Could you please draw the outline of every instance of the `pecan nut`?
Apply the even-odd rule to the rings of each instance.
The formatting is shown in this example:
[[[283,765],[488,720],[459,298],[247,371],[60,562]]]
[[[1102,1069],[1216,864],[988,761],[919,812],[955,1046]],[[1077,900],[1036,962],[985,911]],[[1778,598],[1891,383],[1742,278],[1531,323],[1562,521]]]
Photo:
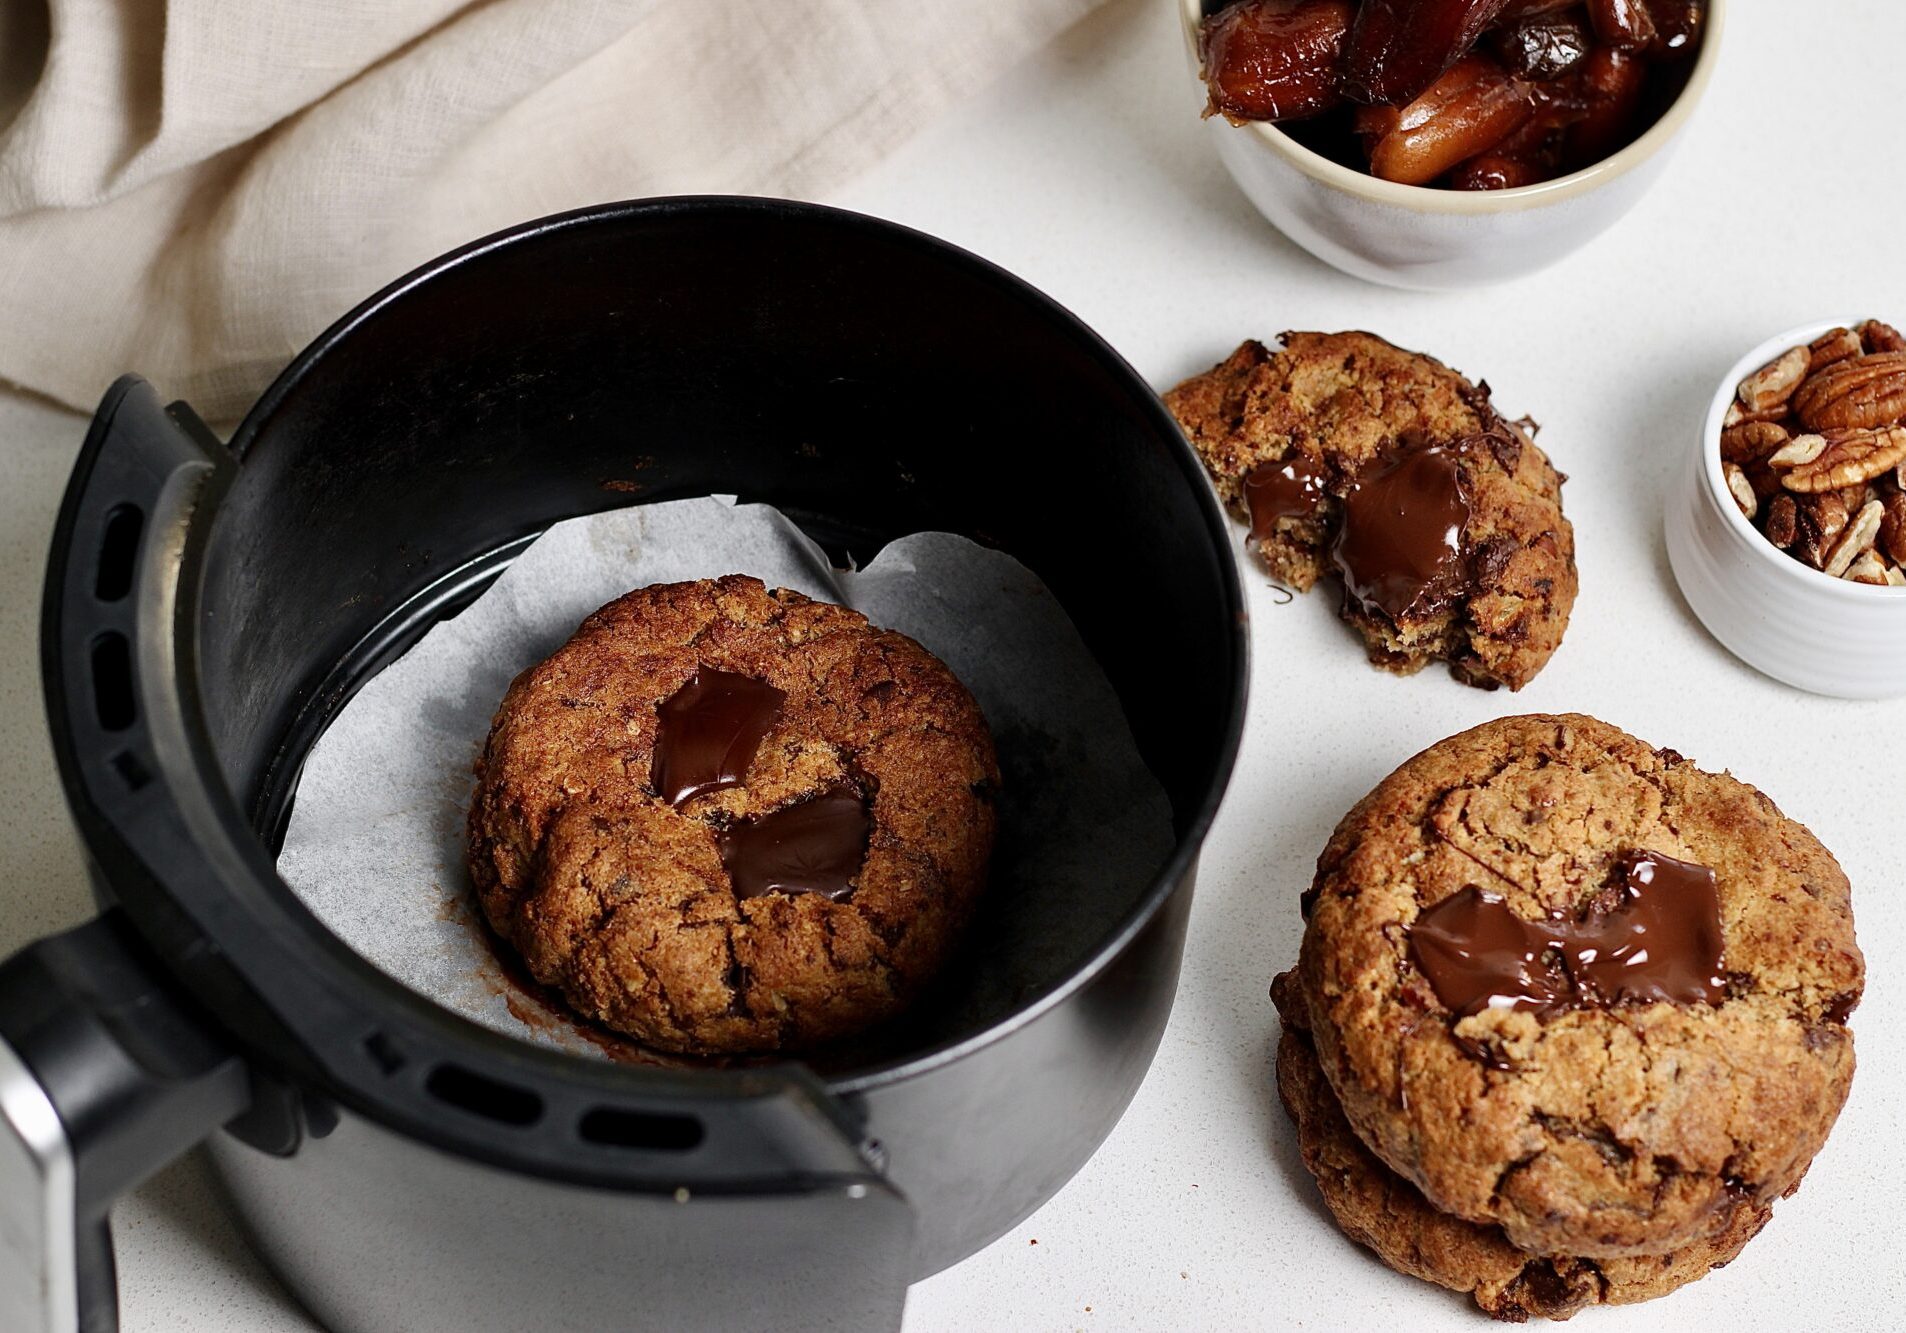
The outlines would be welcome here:
[[[1871,551],[1877,538],[1882,516],[1881,505],[1877,502],[1869,502],[1854,516],[1830,551],[1821,569],[1831,577],[1843,577],[1857,557]]]
[[[1798,507],[1795,497],[1789,493],[1782,493],[1770,501],[1763,531],[1770,542],[1781,549],[1791,548],[1799,535],[1798,520]]]
[[[1724,430],[1721,437],[1721,450],[1724,461],[1738,464],[1756,461],[1766,458],[1787,443],[1790,437],[1786,429],[1777,423],[1769,421],[1748,420],[1732,428]]]
[[[1814,434],[1804,434],[1793,438],[1786,444],[1780,447],[1766,459],[1768,466],[1775,468],[1793,468],[1813,463],[1827,447],[1825,436]]]
[[[1787,493],[1782,484],[1783,473],[1769,466],[1765,460],[1744,463],[1739,465],[1749,484],[1760,501],[1765,502],[1778,495]]]
[[[1812,431],[1883,428],[1906,420],[1906,352],[1869,353],[1836,362],[1806,379],[1791,396],[1793,407],[1804,425]]]
[[[1865,349],[1860,334],[1844,326],[1832,330],[1818,338],[1809,347],[1809,375],[1816,374],[1828,366],[1861,354]]]
[[[1751,412],[1741,404],[1737,393],[1729,403],[1723,421],[1723,429],[1732,429],[1742,424],[1754,422],[1784,422],[1790,415],[1789,404],[1781,403],[1763,412]]]
[[[1762,413],[1789,401],[1807,378],[1810,362],[1809,350],[1805,347],[1795,347],[1740,382],[1737,393],[1739,401],[1751,413]]]
[[[1882,499],[1883,516],[1879,540],[1879,544],[1889,558],[1897,564],[1906,565],[1906,492],[1896,492]]]
[[[1887,586],[1889,566],[1874,549],[1867,549],[1851,562],[1841,577],[1849,581],[1878,586]]]
[[[1727,486],[1737,505],[1748,520],[1754,520],[1758,511],[1758,499],[1754,487],[1739,465],[1730,462],[1722,465]]]
[[[1803,493],[1817,493],[1864,485],[1900,465],[1906,458],[1906,426],[1879,430],[1861,429],[1829,432],[1824,438],[1824,446],[1811,460],[1792,467],[1781,480],[1787,489]]]
[[[1864,350],[1870,353],[1906,351],[1906,337],[1891,325],[1878,320],[1867,320],[1858,327]]]
[[[1797,506],[1797,538],[1792,547],[1793,553],[1816,569],[1823,567],[1835,542],[1845,530],[1850,518],[1849,510],[1837,492],[1802,497]]]

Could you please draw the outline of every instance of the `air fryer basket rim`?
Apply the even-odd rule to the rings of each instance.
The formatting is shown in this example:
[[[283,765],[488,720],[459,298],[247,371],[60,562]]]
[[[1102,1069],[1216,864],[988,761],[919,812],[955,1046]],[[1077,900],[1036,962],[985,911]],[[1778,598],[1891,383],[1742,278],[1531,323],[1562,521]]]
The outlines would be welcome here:
[[[844,230],[877,233],[929,250],[1062,325],[1101,362],[1146,390],[1153,415],[1164,432],[1179,441],[1173,456],[1200,506],[1208,538],[1228,555],[1230,538],[1226,519],[1175,419],[1134,368],[1094,330],[1050,296],[981,256],[916,228],[831,206],[755,196],[690,195],[628,200],[589,206],[533,220],[481,237],[413,269],[348,311],[303,349],[265,391],[234,432],[228,446],[241,463],[284,399],[321,365],[332,348],[385,308],[446,273],[499,249],[570,228],[596,225],[631,216],[666,217],[720,211],[774,218],[823,220]],[[1170,856],[1158,868],[1146,890],[1081,965],[1004,1016],[975,1032],[905,1055],[820,1079],[832,1092],[852,1094],[947,1065],[1033,1021],[1090,982],[1137,935],[1194,862],[1221,805],[1240,748],[1249,675],[1248,620],[1234,562],[1226,561],[1224,592],[1234,629],[1231,637],[1234,684],[1223,745],[1212,766],[1212,778]],[[283,889],[311,929],[335,939],[288,888]],[[345,963],[360,975],[389,980],[353,952]],[[484,1041],[521,1045],[509,1037],[472,1024]],[[441,1014],[441,1006],[402,990],[404,1003],[414,1000]],[[637,1079],[653,1071],[627,1069]],[[729,1071],[709,1070],[704,1072],[719,1078]],[[580,1057],[557,1053],[566,1062]]]
[[[779,201],[714,197],[615,203],[524,224],[445,255],[390,285],[335,323],[289,366],[245,419],[228,451],[181,405],[162,411],[150,386],[129,377],[106,394],[68,491],[49,568],[45,652],[48,700],[63,781],[103,881],[142,883],[175,852],[202,882],[184,899],[182,882],[122,897],[147,939],[168,942],[170,967],[203,1004],[229,1004],[248,987],[262,996],[312,1000],[347,1022],[319,1019],[228,1016],[232,1038],[303,1088],[424,1142],[503,1167],[600,1186],[654,1187],[678,1168],[617,1150],[578,1152],[574,1114],[594,1103],[709,1108],[711,1158],[729,1189],[757,1167],[798,1190],[817,1171],[855,1173],[861,1165],[813,1142],[822,1120],[849,1134],[858,1113],[842,1094],[882,1093],[1006,1042],[1103,976],[1187,882],[1237,757],[1248,678],[1242,596],[1224,519],[1173,419],[1142,379],[1075,316],[999,268],[920,232],[842,211]],[[651,218],[819,226],[824,237],[869,235],[1001,297],[1103,374],[1169,476],[1173,466],[1188,489],[1181,497],[1202,521],[1209,595],[1226,613],[1212,645],[1230,684],[1183,791],[1182,833],[1149,885],[1082,962],[1046,989],[977,1031],[826,1081],[799,1060],[750,1070],[633,1069],[559,1053],[496,1034],[412,992],[346,948],[276,875],[272,857],[220,770],[201,712],[191,632],[212,512],[278,407],[353,333],[407,295],[485,255],[573,229],[640,222]],[[146,554],[173,572],[153,576],[166,616],[151,652],[167,696],[156,701],[172,756],[164,768],[170,822],[153,861],[99,777],[107,753],[84,701],[86,637],[101,612],[89,611],[90,558],[77,549],[78,519],[99,523],[117,485],[149,486],[157,464],[166,489],[154,495],[153,535],[176,530],[177,546]],[[532,1084],[549,1099],[548,1128],[501,1133],[446,1117],[422,1092],[423,1073],[457,1060]],[[403,1089],[380,1084],[360,1073],[366,1022],[425,1042]],[[759,1130],[790,1149],[795,1170],[744,1150],[727,1162],[717,1149]],[[106,450],[120,433],[143,448]],[[277,962],[290,976],[267,975]]]

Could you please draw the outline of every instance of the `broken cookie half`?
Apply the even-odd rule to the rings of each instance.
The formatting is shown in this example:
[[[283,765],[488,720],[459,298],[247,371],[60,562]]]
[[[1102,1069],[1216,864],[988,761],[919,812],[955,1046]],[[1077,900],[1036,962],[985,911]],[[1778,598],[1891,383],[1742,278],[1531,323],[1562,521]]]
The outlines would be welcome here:
[[[1334,572],[1344,585],[1342,616],[1362,634],[1374,664],[1408,675],[1436,660],[1448,661],[1458,678],[1475,686],[1521,688],[1541,670],[1560,643],[1578,587],[1572,530],[1560,507],[1561,476],[1533,442],[1527,425],[1506,420],[1490,405],[1489,392],[1430,357],[1401,349],[1369,333],[1284,333],[1279,351],[1249,340],[1221,364],[1173,389],[1165,398],[1231,511],[1251,524],[1250,542],[1275,579],[1303,592]]]

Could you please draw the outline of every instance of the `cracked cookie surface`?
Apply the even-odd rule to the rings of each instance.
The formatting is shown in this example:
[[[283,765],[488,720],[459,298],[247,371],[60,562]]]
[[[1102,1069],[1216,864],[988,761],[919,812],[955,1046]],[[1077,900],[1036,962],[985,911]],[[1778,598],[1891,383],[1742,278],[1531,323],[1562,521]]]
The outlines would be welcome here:
[[[1512,1245],[1531,1254],[1603,1258],[1667,1253],[1716,1235],[1737,1203],[1766,1204],[1797,1186],[1846,1099],[1855,1063],[1847,1019],[1864,987],[1846,877],[1825,847],[1757,790],[1583,715],[1502,718],[1440,743],[1401,766],[1342,819],[1317,865],[1298,971],[1319,1061],[1359,1139],[1445,1214],[1502,1229]],[[1717,1004],[1652,1003],[1578,1007],[1550,1015],[1493,1007],[1459,1020],[1442,1002],[1409,953],[1409,928],[1429,908],[1473,886],[1501,898],[1520,918],[1573,917],[1607,900],[1625,853],[1651,850],[1714,870],[1726,992]]]
[[[1591,1305],[1636,1303],[1664,1295],[1731,1261],[1768,1220],[1772,1209],[1764,1203],[1735,1202],[1716,1230],[1676,1252],[1595,1260],[1576,1256],[1534,1256],[1512,1247],[1499,1227],[1474,1224],[1435,1210],[1415,1187],[1377,1159],[1353,1132],[1318,1062],[1296,973],[1284,973],[1272,988],[1283,1024],[1276,1058],[1279,1097],[1296,1129],[1301,1157],[1339,1228],[1395,1270],[1471,1296],[1479,1308],[1502,1321],[1519,1322],[1531,1317],[1565,1319]]]
[[[1291,467],[1310,482],[1313,501],[1257,525],[1250,543],[1276,579],[1305,592],[1332,569],[1331,544],[1340,527],[1345,493],[1406,450],[1436,443],[1455,452],[1470,512],[1461,539],[1462,591],[1453,598],[1433,600],[1405,615],[1391,615],[1346,595],[1341,615],[1363,636],[1372,663],[1405,675],[1441,659],[1467,684],[1520,688],[1539,672],[1560,645],[1577,590],[1573,532],[1561,509],[1561,477],[1521,425],[1505,421],[1490,404],[1487,390],[1426,355],[1397,348],[1372,334],[1289,332],[1277,351],[1247,340],[1222,364],[1177,386],[1164,397],[1230,510],[1249,523],[1253,516],[1246,480],[1260,468]]]
[[[468,823],[468,862],[479,901],[493,928],[520,952],[531,973],[585,1015],[664,1050],[697,1054],[757,1052],[811,1046],[860,1031],[902,1010],[951,952],[982,891],[995,828],[992,800],[1000,779],[989,730],[975,700],[944,665],[907,636],[872,626],[858,613],[736,575],[723,579],[640,588],[593,613],[559,651],[517,677],[500,706],[481,760]],[[838,902],[820,893],[736,895],[718,845],[720,830],[846,786],[865,795],[872,832],[850,892]],[[660,705],[705,667],[754,677],[786,694],[740,785],[692,796],[674,808],[655,793],[651,779]]]

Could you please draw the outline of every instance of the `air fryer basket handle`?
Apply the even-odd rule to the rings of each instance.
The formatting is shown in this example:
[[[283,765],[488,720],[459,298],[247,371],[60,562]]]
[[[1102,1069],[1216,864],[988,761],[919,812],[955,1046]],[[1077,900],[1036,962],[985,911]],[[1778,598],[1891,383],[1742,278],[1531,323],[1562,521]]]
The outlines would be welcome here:
[[[214,1027],[166,976],[150,946],[115,907],[93,922],[28,947],[0,964],[0,1330],[108,1333],[117,1326],[116,1287],[107,1217],[112,1201],[243,1111],[252,1099],[248,1075]],[[157,762],[139,710],[132,646],[141,614],[152,611],[136,590],[136,572],[148,549],[166,540],[159,510],[193,493],[222,460],[209,432],[183,407],[164,408],[148,384],[126,376],[104,395],[62,507],[50,559],[43,655],[74,668],[47,672],[49,718],[76,816],[85,825],[103,810],[135,824],[149,805]],[[64,654],[48,651],[65,635]],[[88,839],[96,863],[102,848]]]
[[[119,913],[112,911],[82,927],[36,943],[0,965],[0,1328],[34,1333],[109,1333],[117,1327],[116,1288],[107,1213],[114,1200],[245,1109],[250,1096],[246,1069],[165,981]]]
[[[239,977],[194,914],[233,909],[205,849],[222,846],[204,808],[182,805],[174,779],[194,764],[178,680],[190,676],[193,637],[174,632],[195,523],[218,508],[236,478],[239,463],[184,404],[165,405],[147,382],[127,376],[105,394],[55,528],[42,633],[48,713],[63,780],[109,913],[0,965],[0,1331],[109,1333],[116,1325],[111,1248],[104,1221],[112,1199],[222,1125],[269,1157],[304,1150],[269,1076],[246,1068],[229,1052],[254,1047],[276,1008],[302,1013],[311,1044],[281,1047],[309,1073],[342,1078],[373,1061],[395,1124],[481,1156],[497,1144],[496,1097],[521,1093],[460,1063],[453,1033],[380,1009],[376,1051],[366,1044],[364,1017],[295,969]],[[691,1090],[631,1092],[595,1076],[537,1083],[541,1113],[501,1132],[528,1170],[618,1188],[623,1221],[650,1219],[704,1265],[692,1278],[658,1254],[648,1275],[692,1303],[679,1319],[629,1312],[652,1327],[897,1327],[914,1258],[912,1205],[887,1179],[862,1117],[802,1069],[757,1072],[745,1094],[706,1101]],[[692,1123],[694,1143],[651,1144],[653,1127]],[[260,950],[291,946],[263,931],[252,938]],[[165,893],[127,889],[164,874]],[[619,1279],[641,1281],[625,1256]],[[764,1256],[761,1237],[783,1240]]]

